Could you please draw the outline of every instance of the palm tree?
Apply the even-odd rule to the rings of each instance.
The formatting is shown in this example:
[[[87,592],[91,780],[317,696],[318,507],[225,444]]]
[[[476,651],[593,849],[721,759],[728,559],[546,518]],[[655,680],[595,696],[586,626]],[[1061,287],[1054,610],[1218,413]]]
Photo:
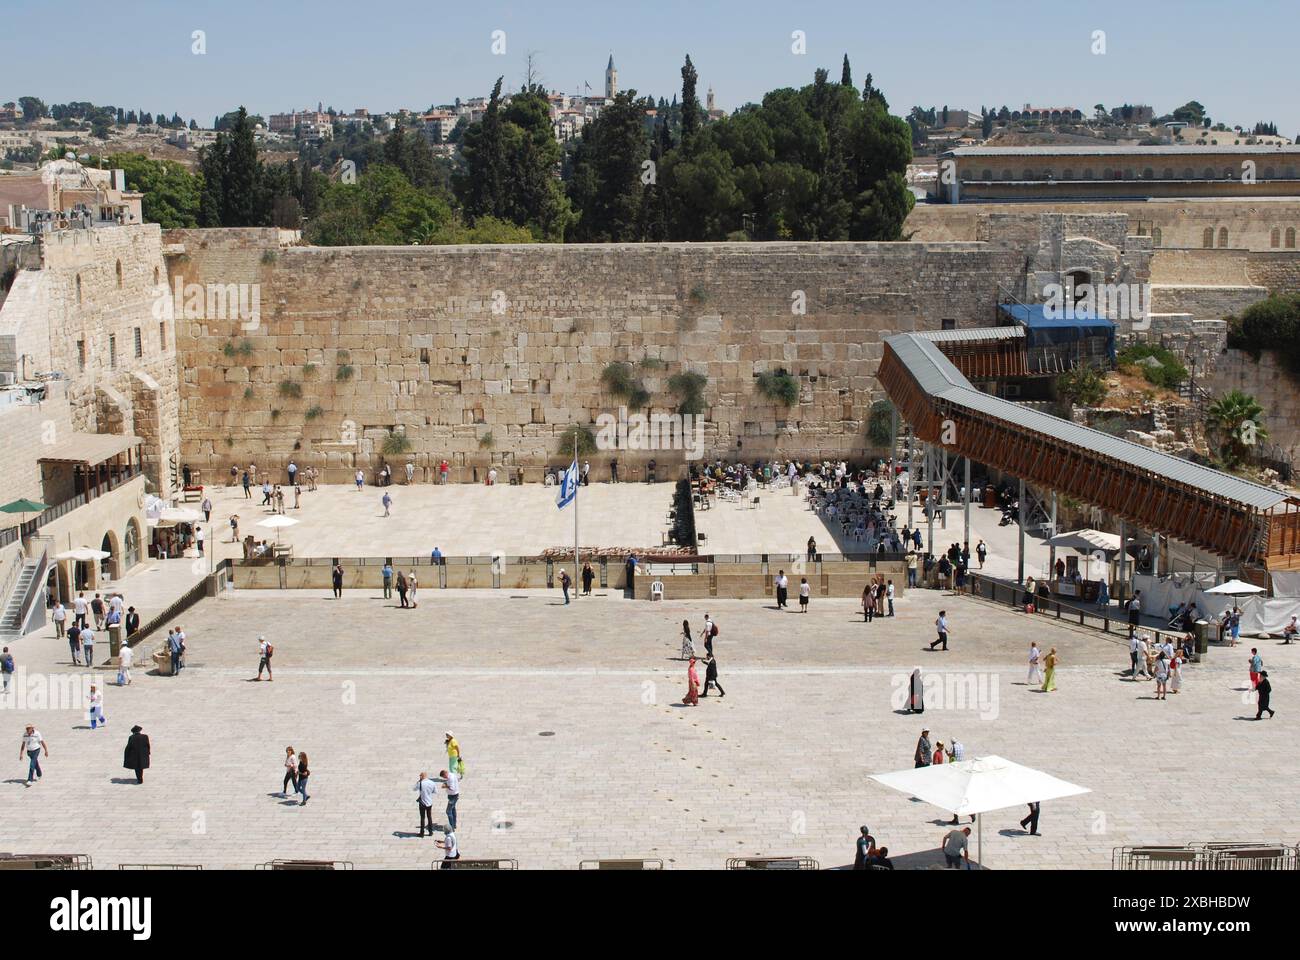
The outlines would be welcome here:
[[[1254,397],[1237,390],[1232,390],[1213,402],[1207,410],[1206,419],[1207,433],[1217,442],[1219,455],[1224,464],[1230,468],[1239,467],[1250,458],[1253,447],[1261,441],[1268,439],[1267,431],[1263,424],[1264,410]]]

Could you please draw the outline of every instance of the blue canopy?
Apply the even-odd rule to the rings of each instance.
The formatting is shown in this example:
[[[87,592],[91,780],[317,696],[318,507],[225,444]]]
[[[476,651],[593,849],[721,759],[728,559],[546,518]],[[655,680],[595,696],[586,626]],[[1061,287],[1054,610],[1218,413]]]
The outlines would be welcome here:
[[[1093,337],[1105,337],[1107,353],[1113,363],[1116,356],[1115,343],[1116,323],[1105,318],[1049,317],[1046,312],[1047,304],[1035,304],[1005,303],[999,305],[1003,314],[1025,328],[1028,346],[1062,345]]]

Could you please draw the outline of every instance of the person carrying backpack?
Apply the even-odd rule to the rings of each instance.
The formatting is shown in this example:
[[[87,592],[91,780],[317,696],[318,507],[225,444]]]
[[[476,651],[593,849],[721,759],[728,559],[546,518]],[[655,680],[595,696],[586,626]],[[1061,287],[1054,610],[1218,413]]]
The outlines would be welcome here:
[[[0,653],[0,677],[2,677],[3,688],[3,692],[7,693],[10,687],[12,676],[15,670],[14,660],[9,651],[9,647],[4,647],[2,653]]]
[[[267,671],[268,676],[267,678],[268,682],[273,681],[273,676],[271,668],[271,660],[273,655],[274,649],[273,645],[267,641],[264,636],[259,636],[258,640],[260,657],[259,663],[258,674],[255,680],[260,681],[263,668]]]

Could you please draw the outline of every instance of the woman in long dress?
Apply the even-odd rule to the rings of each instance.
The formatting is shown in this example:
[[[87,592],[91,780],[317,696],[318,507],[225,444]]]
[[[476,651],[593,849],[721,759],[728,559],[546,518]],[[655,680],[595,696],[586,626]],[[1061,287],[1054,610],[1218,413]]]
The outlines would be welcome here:
[[[684,660],[688,660],[696,656],[696,652],[694,647],[688,620],[683,620],[682,629],[682,646],[680,659]]]
[[[1055,647],[1052,647],[1044,661],[1045,665],[1045,677],[1042,688],[1042,692],[1051,692],[1056,689],[1055,678],[1055,670],[1059,659],[1057,655]]]
[[[1041,684],[1043,679],[1040,666],[1041,660],[1041,653],[1035,642],[1031,642],[1027,683],[1029,685]]]
[[[1181,656],[1175,655],[1170,664],[1169,669],[1169,683],[1168,688],[1169,692],[1176,694],[1180,691],[1182,680],[1181,666],[1182,660]]]
[[[684,705],[693,706],[698,705],[699,678],[696,669],[696,658],[691,656],[688,667],[688,690],[683,700]]]

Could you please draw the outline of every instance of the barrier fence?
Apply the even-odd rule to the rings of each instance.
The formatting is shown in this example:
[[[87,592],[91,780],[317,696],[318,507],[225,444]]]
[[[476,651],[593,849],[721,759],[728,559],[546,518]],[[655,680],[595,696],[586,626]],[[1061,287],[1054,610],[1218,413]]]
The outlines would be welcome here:
[[[1298,870],[1297,847],[1280,843],[1258,842],[1213,843],[1159,846],[1126,846],[1114,848],[1112,858],[1112,868],[1118,870],[1162,870],[1166,871],[1209,870],[1246,870],[1293,871]]]

